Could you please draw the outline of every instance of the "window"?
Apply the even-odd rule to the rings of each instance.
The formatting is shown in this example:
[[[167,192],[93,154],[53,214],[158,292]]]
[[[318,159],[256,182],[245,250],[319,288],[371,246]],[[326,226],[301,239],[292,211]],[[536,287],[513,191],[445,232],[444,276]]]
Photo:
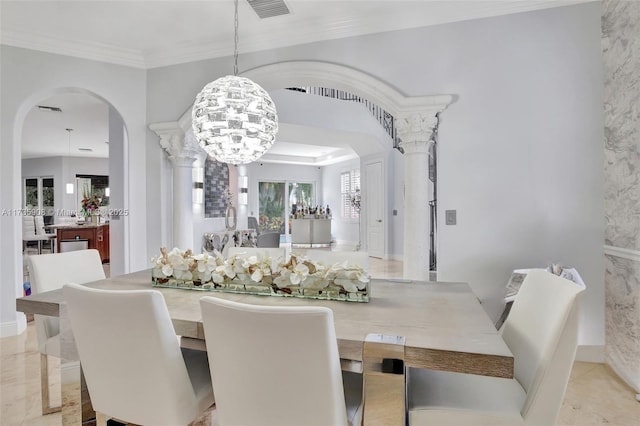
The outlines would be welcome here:
[[[315,182],[304,182],[288,181],[280,182],[260,181],[258,186],[259,200],[259,228],[260,232],[270,232],[277,231],[288,236],[291,232],[291,225],[290,218],[294,218],[297,212],[308,210],[312,210],[317,207],[315,199]]]
[[[40,208],[39,197],[38,184],[39,178],[30,178],[25,180],[25,199],[24,203],[25,207],[30,208]]]
[[[33,178],[27,178],[24,180],[23,203],[24,207],[31,209],[37,209],[41,212],[37,215],[49,216],[54,214],[54,179],[50,177],[35,177]]]
[[[359,216],[360,188],[360,169],[354,169],[347,172],[341,173],[341,216],[345,219],[357,219]],[[352,201],[355,198],[357,202],[356,206]]]
[[[285,182],[272,182],[262,181],[258,183],[259,205],[258,214],[259,212],[259,232],[271,232],[276,231],[282,234],[285,230]]]

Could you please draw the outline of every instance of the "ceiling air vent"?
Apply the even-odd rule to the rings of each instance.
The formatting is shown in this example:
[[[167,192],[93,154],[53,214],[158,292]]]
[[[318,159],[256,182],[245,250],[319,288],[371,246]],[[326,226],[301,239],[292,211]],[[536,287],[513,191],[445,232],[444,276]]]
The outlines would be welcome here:
[[[57,107],[48,106],[42,105],[38,105],[37,107],[42,110],[46,110],[54,112],[62,112],[61,108]]]
[[[247,0],[249,4],[261,19],[283,15],[289,14],[290,12],[287,6],[283,0]]]

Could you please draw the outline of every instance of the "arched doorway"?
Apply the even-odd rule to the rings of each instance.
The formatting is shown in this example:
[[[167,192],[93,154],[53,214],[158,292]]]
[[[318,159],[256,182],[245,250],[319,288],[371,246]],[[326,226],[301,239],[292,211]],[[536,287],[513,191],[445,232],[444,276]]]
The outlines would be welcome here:
[[[337,64],[311,61],[291,61],[262,66],[247,71],[241,74],[251,79],[267,90],[297,85],[335,88],[368,99],[388,112],[396,119],[400,144],[407,144],[402,167],[407,175],[404,179],[402,204],[404,209],[402,227],[396,231],[403,235],[404,278],[430,280],[429,267],[432,257],[430,239],[436,242],[435,235],[430,237],[432,229],[429,212],[430,195],[424,189],[429,186],[429,165],[427,160],[429,149],[433,144],[438,122],[436,117],[454,100],[452,95],[422,96],[407,96],[386,83],[358,70]],[[382,232],[389,236],[391,223],[388,216],[388,207],[381,216],[366,214],[365,226],[368,230],[376,228],[379,222],[384,224]],[[389,193],[391,176],[387,172],[388,168],[384,161],[381,164],[384,176],[385,193]],[[362,163],[363,169],[379,169],[378,165],[373,166]],[[385,237],[384,252],[388,253],[388,238]],[[363,210],[367,208],[367,201],[363,198]],[[367,182],[366,172],[362,179]],[[402,190],[396,185],[396,192]],[[367,238],[374,239],[374,233]]]
[[[250,78],[268,91],[297,86],[328,87],[346,91],[370,100],[396,117],[400,137],[409,149],[404,162],[419,179],[409,178],[405,179],[404,190],[395,191],[406,194],[402,202],[407,205],[424,205],[424,211],[428,211],[427,193],[422,189],[428,178],[428,161],[424,161],[436,124],[436,116],[452,103],[454,98],[450,95],[422,96],[407,96],[386,83],[358,70],[333,63],[310,61],[290,61],[261,66],[241,73],[242,76]],[[402,225],[398,230],[404,237],[403,256],[406,264],[411,264],[411,268],[404,268],[404,277],[412,279],[425,281],[429,280],[429,214],[423,214],[422,209],[405,209]],[[191,112],[190,108],[175,123],[175,127],[180,128],[183,135],[190,126]],[[383,167],[384,194],[389,193],[390,167]],[[389,209],[385,209],[384,232],[389,236]],[[389,253],[386,241],[384,252]],[[367,201],[363,200],[364,209]]]
[[[64,151],[57,150],[53,145],[60,142],[53,135],[47,137],[41,133],[36,136],[50,145],[38,154],[36,146],[29,150],[29,156],[33,158],[38,157],[43,160],[58,158],[59,161],[51,161],[48,168],[58,175],[54,180],[56,201],[53,221],[57,223],[65,216],[70,217],[78,209],[77,198],[82,189],[76,185],[73,194],[66,192],[66,183],[77,184],[76,175],[105,175],[109,177],[109,204],[102,210],[105,217],[109,216],[109,268],[114,276],[128,271],[128,226],[126,214],[128,207],[128,182],[125,152],[128,144],[128,133],[122,116],[109,101],[95,93],[77,87],[62,87],[36,93],[22,103],[15,121],[15,135],[18,151],[22,151],[23,141],[32,136],[33,130],[30,126],[38,125],[47,126],[51,133],[59,131],[64,134]],[[22,192],[23,163],[19,161],[18,174],[21,178],[15,183]],[[107,158],[87,153],[91,150],[107,150]],[[42,122],[34,118],[36,113],[44,109],[47,115]],[[68,106],[62,109],[55,105],[58,100]],[[67,147],[67,129],[75,130],[68,133],[69,142]],[[97,146],[91,138],[100,138]],[[100,157],[107,161],[99,162]],[[105,188],[101,188],[103,197]]]

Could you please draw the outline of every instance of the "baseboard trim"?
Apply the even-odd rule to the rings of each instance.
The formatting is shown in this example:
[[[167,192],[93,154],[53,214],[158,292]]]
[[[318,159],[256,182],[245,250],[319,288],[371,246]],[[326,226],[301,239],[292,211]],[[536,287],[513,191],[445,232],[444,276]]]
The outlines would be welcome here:
[[[578,345],[575,358],[576,361],[596,363],[605,363],[604,345]]]
[[[0,323],[0,338],[14,336],[21,334],[25,330],[27,325],[26,316],[22,313],[18,311],[16,321],[12,321],[8,322]]]

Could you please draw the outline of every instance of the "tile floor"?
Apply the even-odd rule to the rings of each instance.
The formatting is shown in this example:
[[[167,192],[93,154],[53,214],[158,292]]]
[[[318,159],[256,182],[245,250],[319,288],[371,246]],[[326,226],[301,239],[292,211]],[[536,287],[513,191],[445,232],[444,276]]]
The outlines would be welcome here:
[[[574,366],[557,425],[601,425],[640,426],[640,402],[635,401],[635,392],[618,378],[608,365],[576,362]],[[61,425],[61,417],[59,413],[41,417],[39,360],[34,325],[30,323],[25,333],[18,336],[0,339],[0,425],[6,426],[21,425],[37,426],[44,425]],[[372,258],[370,262],[371,275],[380,278],[398,278],[402,276],[402,263],[397,261],[385,261]],[[49,358],[52,371],[51,393],[54,404],[59,404],[60,399],[59,386],[59,368],[55,358]]]

